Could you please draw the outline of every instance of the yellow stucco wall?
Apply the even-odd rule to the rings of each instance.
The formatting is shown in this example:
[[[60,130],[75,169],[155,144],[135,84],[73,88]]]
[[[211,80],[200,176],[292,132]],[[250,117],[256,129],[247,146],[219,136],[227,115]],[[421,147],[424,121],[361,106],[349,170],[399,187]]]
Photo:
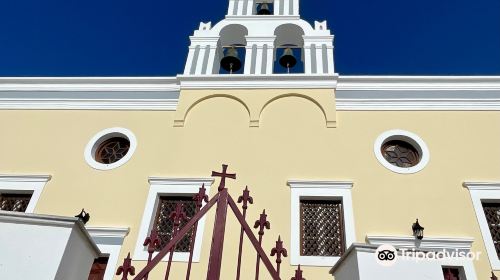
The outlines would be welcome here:
[[[354,181],[352,190],[357,242],[364,242],[366,235],[410,235],[411,223],[418,217],[425,228],[425,236],[474,237],[473,250],[483,251],[482,258],[475,265],[478,279],[488,279],[490,268],[468,190],[461,186],[464,181],[500,181],[500,129],[500,112],[336,112],[337,128],[326,128],[324,113],[310,100],[294,96],[280,99],[268,105],[260,117],[260,127],[249,127],[249,113],[237,100],[220,97],[205,100],[190,110],[183,127],[173,127],[176,112],[90,111],[0,111],[0,125],[2,132],[0,139],[0,174],[49,174],[53,176],[46,186],[36,209],[36,213],[73,216],[83,207],[91,214],[90,226],[130,227],[130,233],[125,240],[120,259],[134,248],[149,187],[148,176],[177,177],[209,177],[211,170],[219,170],[222,163],[228,163],[239,179],[228,184],[230,193],[236,198],[247,184],[255,201],[247,213],[251,224],[265,207],[271,226],[264,239],[264,248],[270,251],[279,233],[289,250],[290,232],[290,190],[286,183],[290,179]],[[374,157],[373,146],[376,136],[390,129],[404,129],[418,134],[428,145],[431,158],[427,167],[415,174],[401,175],[384,168]],[[137,136],[138,146],[131,160],[119,168],[108,171],[93,170],[85,161],[83,154],[87,142],[99,131],[116,126],[130,129]],[[232,216],[228,221],[224,257],[224,279],[234,278],[239,228]],[[203,242],[201,264],[194,265],[193,279],[204,279],[209,250],[213,217],[213,211],[208,219]],[[328,267],[303,267],[306,279],[331,279]],[[253,271],[256,255],[247,248],[244,258],[245,272]],[[282,279],[290,279],[294,269],[285,257],[282,270]],[[180,279],[186,265],[175,263],[171,279]],[[165,265],[154,274],[162,279]],[[135,262],[136,267],[141,268],[144,264]],[[243,279],[253,279],[252,273]],[[211,196],[217,190],[213,186]]]

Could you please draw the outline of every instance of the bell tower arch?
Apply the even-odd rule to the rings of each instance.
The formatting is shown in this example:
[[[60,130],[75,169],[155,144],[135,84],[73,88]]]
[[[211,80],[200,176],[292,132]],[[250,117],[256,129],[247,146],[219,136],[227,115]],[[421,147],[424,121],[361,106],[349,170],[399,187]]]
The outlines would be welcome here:
[[[327,26],[326,21],[321,22],[315,21],[314,26],[300,18],[299,7],[299,0],[229,0],[227,15],[223,20],[214,25],[210,22],[201,24],[190,38],[191,42],[183,75],[190,76],[219,75],[268,75],[279,74],[314,75],[334,75],[333,36]]]

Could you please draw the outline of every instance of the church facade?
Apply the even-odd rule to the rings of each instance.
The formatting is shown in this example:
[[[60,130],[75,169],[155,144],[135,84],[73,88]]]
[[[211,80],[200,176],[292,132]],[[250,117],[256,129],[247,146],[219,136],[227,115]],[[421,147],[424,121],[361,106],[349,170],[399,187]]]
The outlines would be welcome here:
[[[228,164],[227,173],[236,173],[236,179],[226,178],[227,193],[237,199],[248,185],[253,201],[245,212],[251,228],[264,209],[271,227],[263,234],[262,247],[269,256],[279,235],[288,254],[281,260],[281,279],[290,279],[300,264],[305,279],[496,279],[492,273],[500,269],[500,77],[374,76],[343,76],[335,73],[333,36],[325,22],[308,23],[300,18],[299,0],[229,0],[227,17],[219,23],[201,23],[191,38],[184,72],[175,77],[59,78],[0,78],[0,123],[3,133],[0,144],[0,239],[9,254],[0,252],[0,273],[14,279],[29,279],[30,274],[17,266],[25,265],[38,268],[55,279],[88,279],[121,279],[116,273],[128,254],[137,273],[148,263],[146,239],[154,228],[159,237],[156,252],[168,244],[175,226],[169,218],[179,202],[189,218],[198,212],[192,198],[203,184],[210,199],[220,193],[220,178],[211,176],[211,171],[221,171],[221,164]],[[191,279],[207,278],[215,218],[213,208],[196,223],[196,237],[192,231],[176,244],[169,279],[183,279],[192,257]],[[228,212],[225,232],[221,279],[233,278],[236,274],[241,223]],[[256,253],[249,240],[244,239],[240,279],[255,279]],[[149,274],[149,279],[163,279],[170,253]],[[396,261],[378,258],[381,245],[395,249]],[[86,224],[72,218],[83,209],[91,215]],[[262,264],[260,279],[273,279]],[[77,269],[68,260],[72,258],[85,265]],[[456,255],[432,258],[430,252]],[[50,263],[46,261],[60,252],[60,260]]]

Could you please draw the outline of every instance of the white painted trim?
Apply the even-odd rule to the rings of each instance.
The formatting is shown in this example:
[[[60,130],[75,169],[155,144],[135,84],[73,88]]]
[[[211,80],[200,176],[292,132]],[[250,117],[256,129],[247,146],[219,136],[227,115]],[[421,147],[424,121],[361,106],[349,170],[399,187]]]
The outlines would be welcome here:
[[[133,257],[134,260],[147,260],[148,256],[147,249],[143,246],[143,242],[150,232],[153,222],[158,203],[159,197],[162,195],[181,195],[194,194],[198,193],[200,187],[204,184],[208,194],[210,191],[210,186],[214,183],[214,178],[173,178],[151,177],[149,178],[150,188],[140,226]],[[202,244],[204,233],[205,221],[206,217],[202,217],[199,221],[197,229],[197,233],[193,253],[193,262],[200,262],[200,257]],[[175,252],[173,256],[173,261],[183,262],[187,262],[189,258],[189,253],[179,252]],[[166,261],[168,260],[169,254],[168,254],[161,260]]]
[[[490,201],[500,201],[500,183],[498,182],[491,183],[483,182],[479,183],[473,182],[464,182],[463,185],[470,191],[471,198],[482,236],[486,249],[490,262],[491,266],[493,270],[500,270],[500,260],[497,255],[493,241],[483,209],[482,204],[483,201],[487,202]]]
[[[367,235],[366,238],[367,242],[370,244],[379,246],[385,244],[391,245],[397,248],[412,248],[424,250],[439,251],[444,250],[452,252],[456,250],[460,251],[469,252],[471,248],[474,238],[470,237],[424,237],[421,241],[412,236],[385,236]]]
[[[86,146],[84,153],[84,157],[86,162],[93,168],[99,170],[110,170],[121,166],[130,160],[135,151],[137,147],[137,140],[134,134],[129,130],[124,128],[116,127],[105,129],[99,132],[92,137]],[[129,140],[130,144],[129,150],[125,156],[116,162],[109,164],[105,164],[95,161],[95,152],[99,145],[106,140],[110,138],[115,136],[119,136],[127,138]]]
[[[112,280],[116,271],[118,262],[119,260],[119,256],[124,239],[129,233],[129,228],[121,228],[99,227],[87,227],[87,230],[101,252],[109,257],[104,276],[104,280]]]
[[[293,265],[314,266],[325,266],[332,267],[341,257],[306,256],[300,256],[300,199],[303,197],[309,197],[340,198],[343,205],[346,249],[355,241],[355,236],[354,217],[351,192],[353,182],[329,181],[316,181],[294,180],[290,180],[286,183],[291,187],[291,228],[290,263]]]
[[[500,76],[339,76],[333,73],[320,75],[310,73],[310,69],[305,65],[306,74],[240,75],[180,75],[176,77],[48,77],[12,77],[0,78],[0,110],[136,110],[171,111],[176,110],[181,89],[244,89],[289,88],[329,88],[336,89],[336,108],[340,111],[500,111]],[[261,20],[256,17],[247,17],[246,20]],[[306,45],[304,51],[306,57],[309,50]]]
[[[303,74],[274,74],[270,75],[262,74],[261,75],[255,74],[250,75],[244,74],[239,75],[221,74],[215,75],[201,75],[197,76],[191,75],[180,75],[178,76],[180,83],[182,89],[264,89],[278,89],[282,88],[286,89],[321,88],[334,89],[337,83],[336,80],[337,76],[329,74],[313,74],[309,75]]]
[[[105,110],[128,111],[175,111],[178,103],[178,97],[174,100],[152,100],[144,99],[140,100],[112,99],[108,100],[94,99],[39,99],[35,98],[15,99],[4,99],[0,97],[0,110],[82,110]]]
[[[418,90],[422,91],[431,90],[470,90],[474,91],[481,90],[500,90],[500,76],[340,76],[338,80],[338,85],[337,90],[341,91],[358,90],[380,91],[385,90]]]
[[[378,136],[374,143],[374,152],[375,156],[380,163],[385,167],[390,170],[397,173],[404,174],[410,174],[418,172],[422,170],[428,163],[430,159],[430,153],[428,148],[424,141],[417,135],[411,132],[398,129],[390,130],[383,133]],[[381,148],[384,143],[391,140],[401,140],[407,142],[415,147],[419,151],[420,159],[418,164],[414,166],[406,168],[400,167],[393,165],[386,160],[381,152]]]
[[[42,192],[47,182],[51,179],[51,175],[16,175],[0,174],[0,192],[16,192],[33,193],[26,210],[25,213],[33,213],[38,202],[40,198]]]
[[[99,91],[137,91],[141,92],[146,91],[161,91],[165,92],[174,91],[179,91],[179,86],[176,77],[0,77],[0,92],[9,91]]]

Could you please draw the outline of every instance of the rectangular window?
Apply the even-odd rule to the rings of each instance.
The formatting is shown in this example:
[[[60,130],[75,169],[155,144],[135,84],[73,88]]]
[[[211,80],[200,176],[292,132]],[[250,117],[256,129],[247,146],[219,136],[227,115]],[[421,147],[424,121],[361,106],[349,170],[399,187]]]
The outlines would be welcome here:
[[[160,241],[160,245],[158,251],[165,247],[172,238],[173,228],[173,223],[170,217],[171,213],[175,211],[177,203],[183,203],[183,210],[187,216],[187,220],[181,221],[180,228],[181,228],[195,215],[196,205],[191,196],[160,196],[153,227],[157,230]],[[175,252],[190,252],[191,238],[193,231],[191,230],[178,242],[175,248]]]
[[[446,280],[466,280],[466,278],[464,275],[463,268],[455,267],[442,267],[443,275],[443,279]]]
[[[500,258],[500,203],[486,203],[482,203],[484,213],[487,221],[488,227],[492,237],[494,246],[498,257]]]
[[[0,210],[9,211],[21,212],[25,212],[32,196],[32,194],[28,194],[22,193],[24,194],[14,193],[0,193]]]
[[[342,201],[338,200],[304,200],[300,199],[300,217],[301,223],[300,227],[301,249],[300,247],[301,256],[341,256],[345,249],[344,227]]]

